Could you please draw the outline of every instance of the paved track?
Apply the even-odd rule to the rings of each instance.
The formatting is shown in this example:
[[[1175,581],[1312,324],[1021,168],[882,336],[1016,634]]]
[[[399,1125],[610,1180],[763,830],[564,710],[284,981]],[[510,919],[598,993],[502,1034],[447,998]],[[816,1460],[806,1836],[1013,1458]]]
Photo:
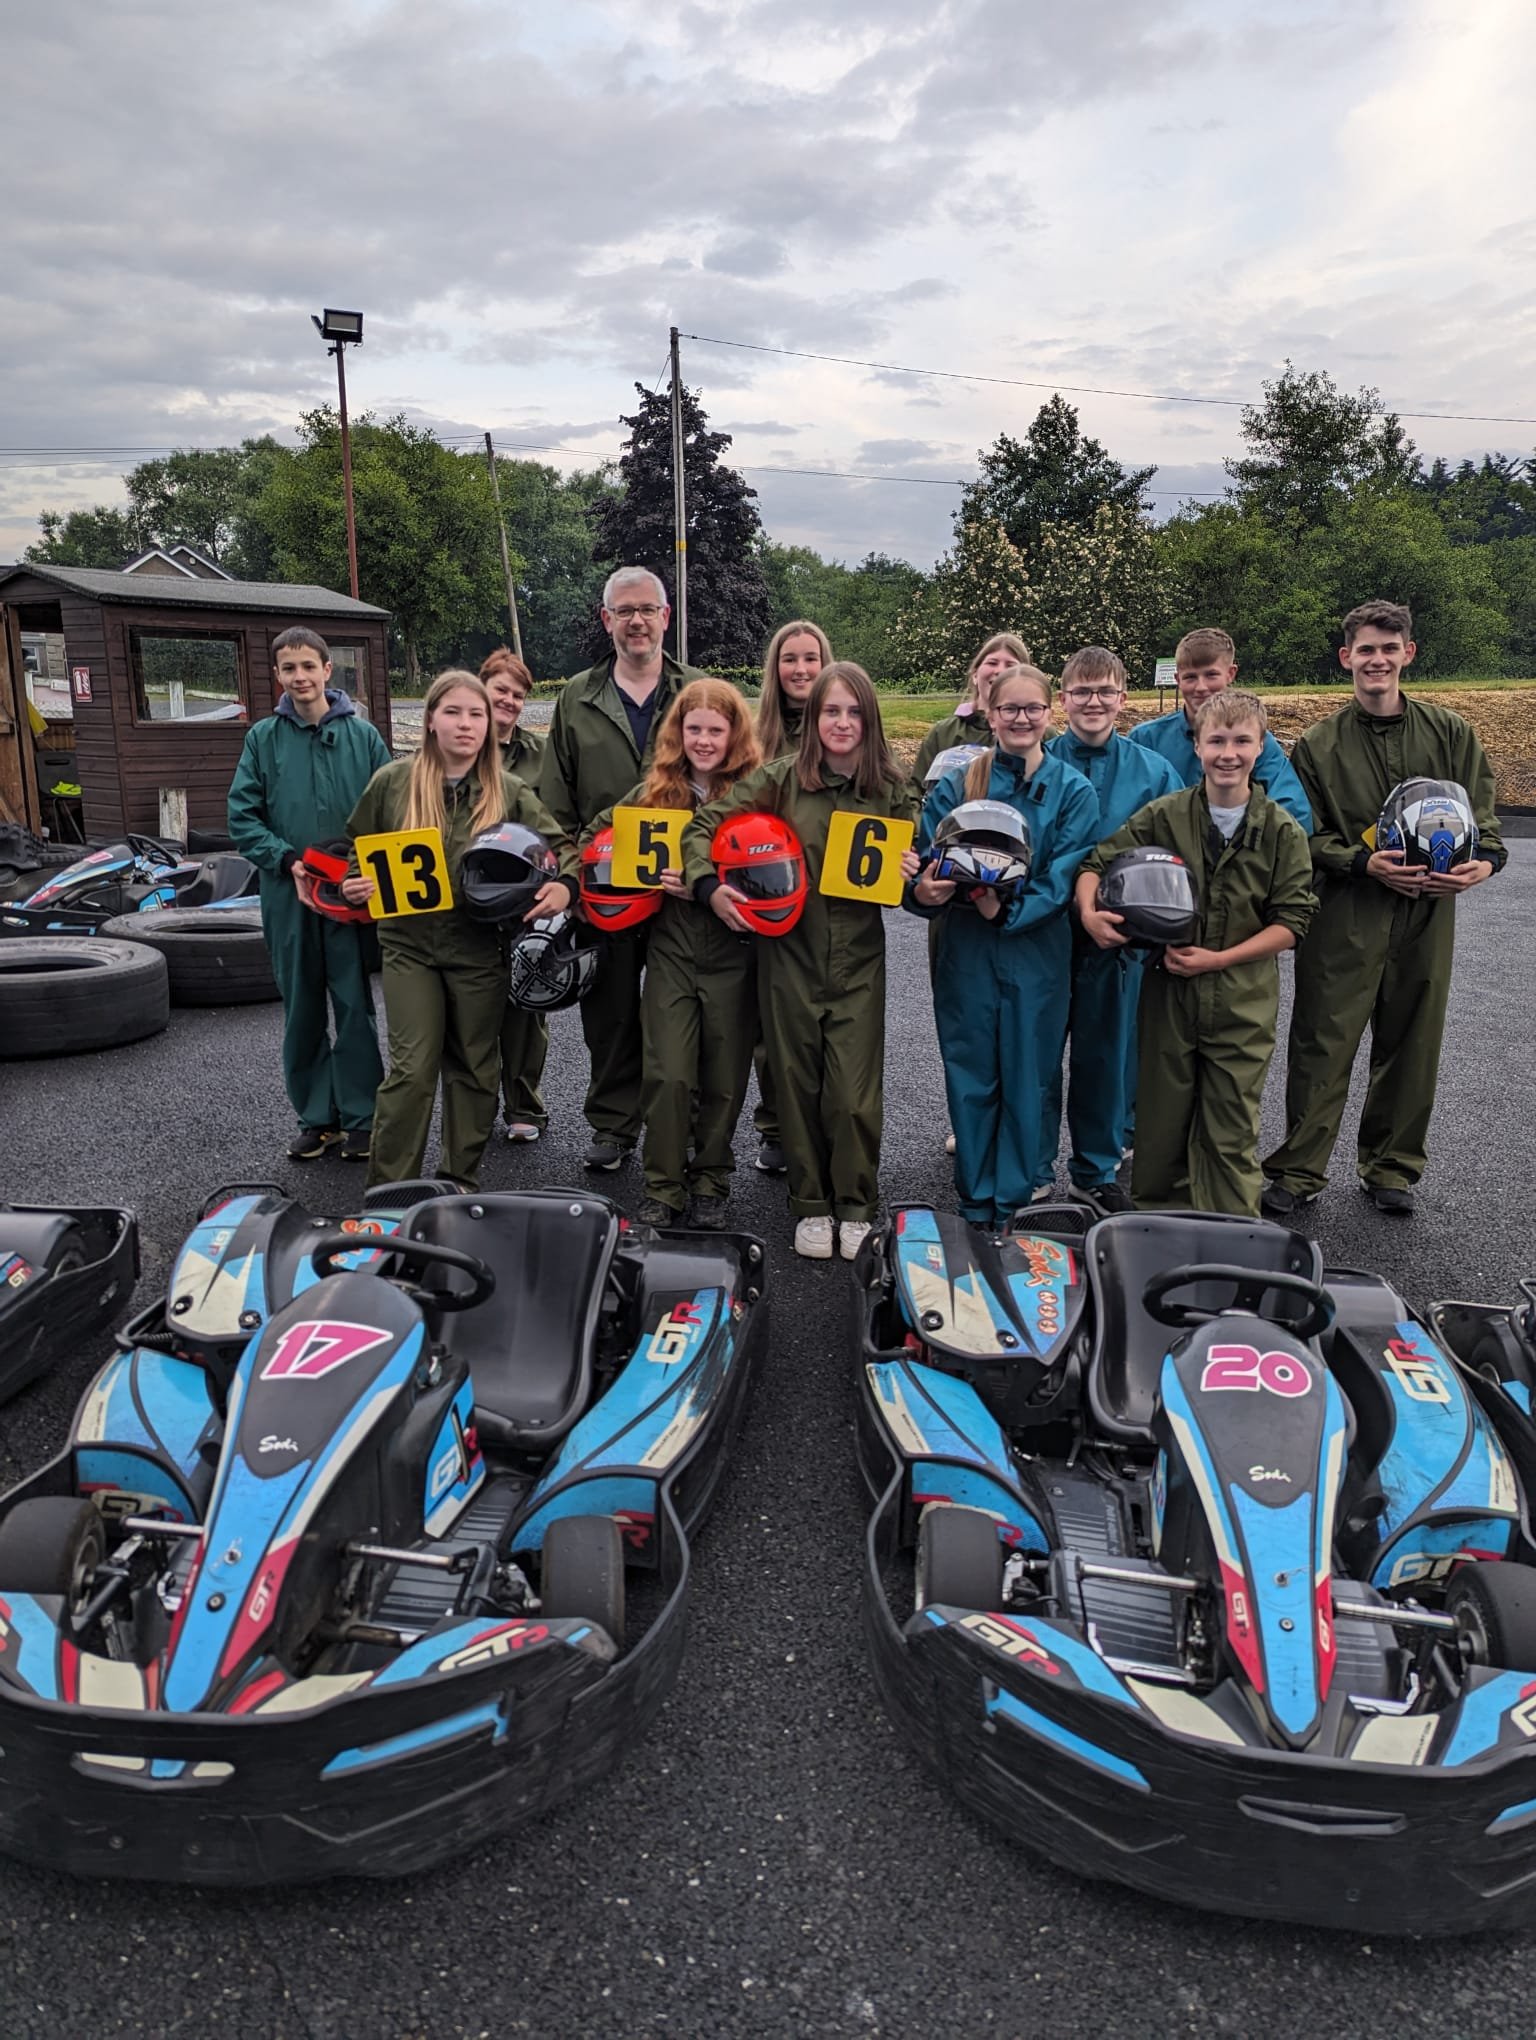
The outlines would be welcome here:
[[[857,1625],[861,1502],[851,1454],[852,1372],[838,1338],[841,1270],[793,1262],[779,1186],[746,1169],[734,1213],[771,1241],[773,1341],[733,1471],[699,1547],[689,1652],[680,1684],[655,1730],[619,1773],[523,1833],[414,1883],[228,1895],[68,1882],[0,1863],[0,2033],[289,2036],[748,2034],[1295,2033],[1530,2034],[1536,1936],[1477,1944],[1387,1943],[1212,1919],[1069,1879],[966,1818],[899,1744],[874,1701]],[[0,1067],[1,1183],[25,1200],[129,1203],[142,1217],[147,1298],[202,1194],[222,1179],[283,1178],[321,1210],[350,1202],[360,1178],[337,1162],[298,1167],[279,1161],[288,1119],[276,1080],[276,1009],[179,1013],[167,1036],[108,1056]],[[1419,1303],[1450,1293],[1502,1298],[1536,1265],[1532,1014],[1536,1007],[1536,842],[1520,841],[1508,874],[1467,901],[1434,1157],[1417,1219],[1389,1222],[1366,1207],[1344,1166],[1314,1219],[1331,1260],[1381,1269]],[[943,1114],[919,926],[894,916],[886,1190],[944,1199]],[[581,1058],[573,1016],[561,1016],[552,1086],[557,1131],[538,1148],[494,1155],[486,1187],[576,1178]],[[101,1350],[85,1354],[0,1413],[0,1477],[7,1482],[54,1445]]]

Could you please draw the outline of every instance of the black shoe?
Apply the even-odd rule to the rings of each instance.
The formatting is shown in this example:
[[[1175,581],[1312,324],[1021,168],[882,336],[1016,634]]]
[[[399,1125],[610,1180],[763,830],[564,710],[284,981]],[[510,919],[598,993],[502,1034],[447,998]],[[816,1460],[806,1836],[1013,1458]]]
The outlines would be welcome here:
[[[316,1159],[342,1138],[338,1129],[313,1127],[301,1123],[287,1150],[288,1158],[296,1161]]]
[[[1260,1205],[1261,1211],[1265,1216],[1279,1220],[1295,1218],[1316,1201],[1320,1193],[1295,1192],[1276,1179],[1269,1179],[1261,1192]]]
[[[634,1215],[635,1221],[639,1224],[661,1228],[678,1226],[682,1218],[682,1213],[652,1196],[643,1197],[637,1206]]]
[[[371,1128],[359,1128],[343,1130],[336,1151],[342,1160],[367,1162],[371,1155]]]
[[[614,1138],[604,1135],[594,1135],[585,1153],[583,1166],[590,1171],[614,1172],[620,1169],[633,1151],[632,1145],[621,1145]]]
[[[1380,1213],[1395,1216],[1409,1216],[1413,1214],[1415,1203],[1413,1190],[1403,1187],[1362,1184],[1362,1188]]]
[[[688,1216],[688,1225],[699,1230],[724,1231],[726,1222],[726,1199],[714,1196],[697,1196],[691,1200]]]
[[[763,1172],[773,1174],[782,1174],[786,1172],[787,1165],[783,1147],[778,1140],[765,1138],[760,1143],[756,1164],[757,1169]]]
[[[1130,1194],[1115,1181],[1109,1183],[1089,1186],[1076,1186],[1081,1197],[1102,1213],[1108,1215],[1129,1212],[1135,1209]]]

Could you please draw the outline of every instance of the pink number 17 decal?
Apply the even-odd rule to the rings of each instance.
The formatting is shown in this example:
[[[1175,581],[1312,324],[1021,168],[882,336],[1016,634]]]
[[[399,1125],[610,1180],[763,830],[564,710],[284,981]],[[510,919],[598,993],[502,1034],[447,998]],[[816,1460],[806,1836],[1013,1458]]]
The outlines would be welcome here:
[[[391,1333],[380,1328],[344,1321],[307,1321],[294,1324],[283,1333],[261,1372],[260,1379],[316,1380],[390,1339]]]
[[[1202,1391],[1267,1391],[1283,1397],[1299,1397],[1308,1393],[1312,1384],[1310,1371],[1299,1358],[1281,1351],[1259,1352],[1249,1345],[1213,1346],[1202,1372],[1200,1386]]]

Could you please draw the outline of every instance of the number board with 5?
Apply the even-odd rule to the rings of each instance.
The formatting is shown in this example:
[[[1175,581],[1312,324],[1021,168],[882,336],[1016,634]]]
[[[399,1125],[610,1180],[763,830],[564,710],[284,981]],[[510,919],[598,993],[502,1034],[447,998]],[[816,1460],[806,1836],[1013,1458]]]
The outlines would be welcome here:
[[[368,902],[370,914],[377,920],[450,910],[454,904],[441,830],[427,828],[365,835],[357,838],[355,846],[362,875],[373,878],[376,890]]]
[[[840,809],[831,815],[819,888],[823,895],[894,907],[901,903],[903,885],[901,858],[914,840],[915,825],[910,821]]]
[[[693,813],[686,809],[656,809],[620,806],[613,811],[612,881],[617,887],[660,887],[663,873],[669,869],[682,870],[682,834]]]

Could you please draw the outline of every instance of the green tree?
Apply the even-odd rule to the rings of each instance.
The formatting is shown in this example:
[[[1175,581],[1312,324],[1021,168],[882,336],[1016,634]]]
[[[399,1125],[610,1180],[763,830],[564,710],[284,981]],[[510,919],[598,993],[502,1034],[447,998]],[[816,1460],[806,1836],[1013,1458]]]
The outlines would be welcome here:
[[[1453,472],[1443,459],[1437,459],[1422,478],[1420,485],[1456,545],[1475,545],[1536,535],[1536,459],[1519,460],[1499,454],[1486,454],[1480,464],[1464,459]]]
[[[152,543],[136,509],[131,504],[126,510],[103,505],[60,512],[45,509],[38,515],[42,538],[27,548],[22,557],[27,561],[69,567],[117,571]]]
[[[915,589],[890,628],[888,665],[895,678],[950,672],[958,687],[970,661],[986,638],[1002,630],[1016,631],[1034,650],[1030,632],[1036,615],[1036,594],[1023,556],[997,520],[965,522],[958,528],[953,549],[939,560],[931,576]]]
[[[1031,622],[1025,636],[1038,665],[1055,674],[1074,650],[1089,643],[1107,646],[1119,654],[1133,680],[1150,683],[1165,626],[1174,606],[1174,584],[1150,527],[1122,504],[1102,503],[1088,529],[1067,521],[1045,526],[1027,562],[1032,580]]]
[[[428,432],[397,417],[380,422],[365,413],[351,427],[360,595],[392,611],[409,688],[420,687],[423,665],[449,661],[473,633],[496,627],[502,600],[502,579],[490,485],[483,461],[445,449]],[[338,419],[325,407],[303,415],[298,450],[280,449],[252,511],[272,540],[275,563],[282,578],[346,589],[347,561]]]
[[[130,503],[144,528],[156,533],[156,542],[164,546],[185,543],[221,565],[233,535],[239,500],[240,475],[251,441],[243,448],[187,449],[137,465],[125,479]]]
[[[901,610],[924,580],[921,572],[906,562],[872,551],[856,567],[825,560],[808,547],[778,547],[768,542],[759,553],[770,594],[772,630],[792,618],[805,617],[819,624],[827,633],[837,657],[851,659],[880,680],[890,658],[890,632]]]
[[[537,679],[571,673],[583,663],[587,640],[600,603],[604,571],[592,558],[592,521],[600,505],[617,492],[603,469],[562,477],[553,467],[535,462],[502,458],[498,460],[500,494],[512,557],[525,659]],[[505,618],[497,642],[506,641]]]
[[[1022,442],[1001,433],[992,448],[979,452],[980,477],[964,489],[955,527],[992,520],[1000,524],[1011,542],[1029,558],[1046,529],[1063,524],[1091,528],[1102,505],[1119,506],[1133,515],[1145,509],[1144,492],[1157,468],[1126,469],[1095,439],[1082,436],[1077,409],[1056,393],[1038,411]]]
[[[719,458],[731,443],[730,435],[709,431],[702,406],[693,392],[683,391],[684,464],[687,528],[687,589],[690,662],[699,665],[744,665],[758,658],[770,630],[771,604],[759,557],[761,526],[755,492]],[[675,587],[673,468],[669,396],[653,394],[637,383],[639,411],[621,418],[631,435],[619,462],[620,493],[595,505],[593,557],[605,570],[619,564],[643,565],[661,576],[669,590]],[[588,648],[597,657],[609,643],[595,619]]]
[[[1249,451],[1225,463],[1239,505],[1288,530],[1309,530],[1323,523],[1357,487],[1369,483],[1387,490],[1407,485],[1417,476],[1418,461],[1396,415],[1383,412],[1378,390],[1363,387],[1355,397],[1343,392],[1324,371],[1299,372],[1288,358],[1281,376],[1263,385],[1264,402],[1243,409],[1240,429]]]

